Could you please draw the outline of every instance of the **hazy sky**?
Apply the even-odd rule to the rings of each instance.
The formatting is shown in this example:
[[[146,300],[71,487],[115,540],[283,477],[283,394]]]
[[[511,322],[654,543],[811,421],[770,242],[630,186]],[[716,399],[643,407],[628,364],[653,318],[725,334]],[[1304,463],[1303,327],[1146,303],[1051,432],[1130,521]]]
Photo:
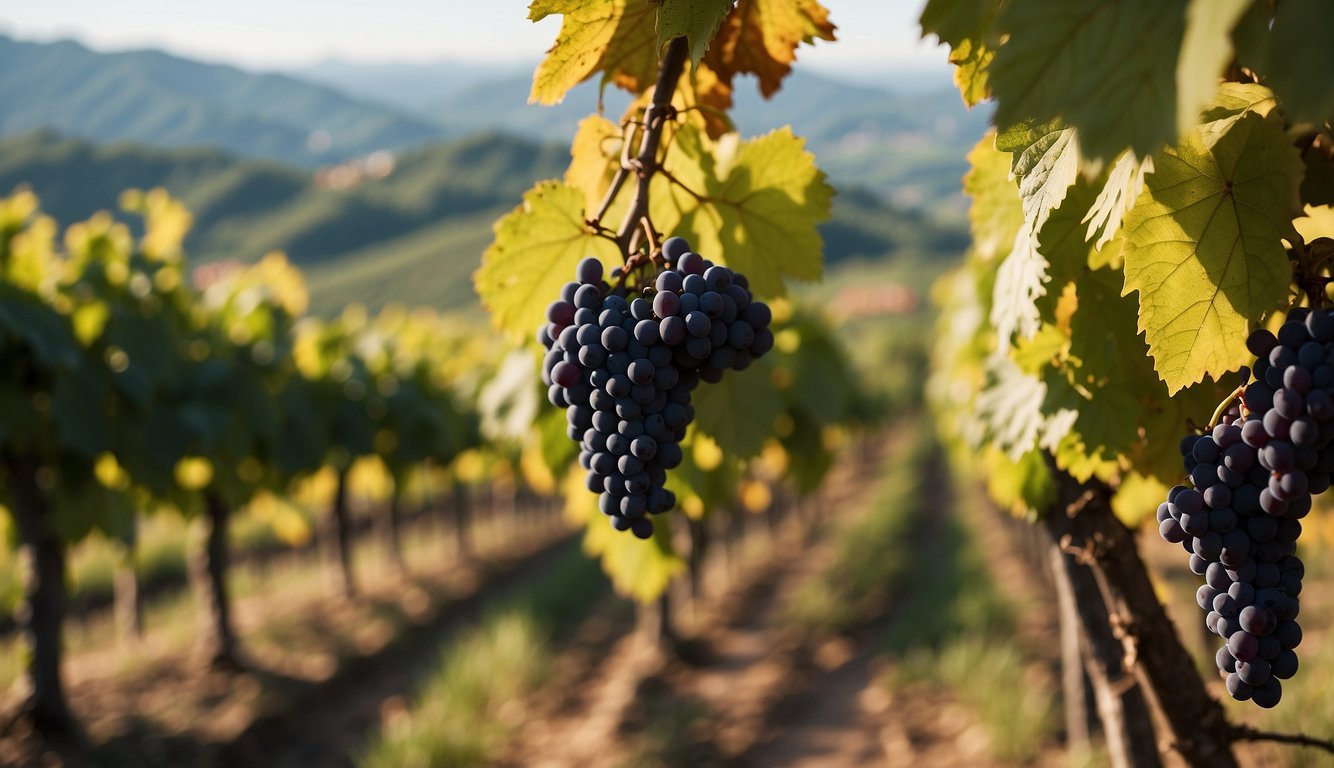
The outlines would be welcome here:
[[[70,36],[102,51],[152,46],[192,57],[258,69],[287,68],[333,57],[362,62],[422,61],[451,58],[496,62],[535,61],[553,41],[561,20],[555,16],[536,24],[526,21],[527,1],[511,0],[226,0],[0,0],[0,32],[21,38],[48,40]],[[947,72],[946,51],[920,39],[916,21],[925,0],[824,0],[838,29],[839,42],[802,48],[800,62],[812,67],[868,77],[879,71]]]

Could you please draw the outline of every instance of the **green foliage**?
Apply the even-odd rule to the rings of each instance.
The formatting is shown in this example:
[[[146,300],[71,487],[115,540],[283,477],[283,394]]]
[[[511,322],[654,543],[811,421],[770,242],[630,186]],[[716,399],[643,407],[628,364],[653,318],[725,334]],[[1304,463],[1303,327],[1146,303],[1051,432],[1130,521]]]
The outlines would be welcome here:
[[[782,294],[782,278],[813,280],[821,276],[821,240],[816,225],[830,215],[833,192],[800,139],[784,128],[761,137],[738,143],[712,143],[703,132],[687,124],[675,137],[665,167],[670,176],[657,177],[651,200],[651,211],[655,224],[687,238],[698,252],[747,274],[753,291],[762,297]]]
[[[1291,219],[1300,213],[1296,192],[1301,173],[1301,160],[1287,139],[1277,115],[1267,118],[1248,113],[1207,124],[1188,135],[1180,146],[1162,153],[1143,195],[1125,223],[1127,234],[1125,254],[1126,290],[1140,293],[1140,330],[1144,332],[1158,372],[1172,393],[1209,375],[1217,377],[1244,364],[1248,355],[1243,344],[1252,320],[1287,305],[1290,270],[1281,238],[1291,236]]]
[[[523,204],[495,224],[495,240],[483,255],[482,264],[475,277],[476,289],[497,327],[516,342],[528,338],[545,319],[546,307],[559,293],[561,286],[569,280],[580,260],[592,255],[603,261],[608,270],[619,261],[616,243],[600,235],[585,222],[584,197],[577,189],[555,181],[541,182],[525,195]]]
[[[1247,2],[1132,2],[1021,0],[998,4],[932,0],[922,17],[924,32],[937,34],[956,51],[980,45],[996,52],[985,73],[999,133],[973,150],[963,188],[973,200],[970,215],[975,257],[936,297],[957,318],[940,334],[935,363],[943,395],[937,409],[966,407],[945,419],[947,432],[981,457],[995,498],[1016,512],[1044,513],[1054,501],[1051,467],[1085,481],[1096,477],[1116,491],[1116,513],[1130,523],[1152,517],[1138,506],[1183,473],[1174,445],[1191,424],[1202,425],[1231,388],[1221,382],[1251,358],[1243,343],[1250,331],[1288,307],[1316,299],[1309,286],[1329,273],[1327,265],[1308,258],[1292,221],[1323,194],[1319,180],[1330,166],[1322,132],[1303,122],[1320,113],[1323,95],[1301,86],[1283,90],[1290,64],[1266,61],[1275,40],[1308,50],[1271,18],[1273,5]],[[1298,3],[1278,9],[1315,25],[1319,11]],[[970,74],[959,81],[966,101],[977,85]],[[1311,57],[1298,66],[1308,78],[1321,69]]]

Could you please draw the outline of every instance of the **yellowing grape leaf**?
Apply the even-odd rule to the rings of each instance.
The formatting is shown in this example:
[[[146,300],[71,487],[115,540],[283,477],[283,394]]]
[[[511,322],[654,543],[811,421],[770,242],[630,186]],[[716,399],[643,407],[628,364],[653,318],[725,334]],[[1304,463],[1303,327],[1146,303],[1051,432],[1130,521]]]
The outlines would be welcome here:
[[[715,33],[732,7],[732,0],[664,0],[658,13],[657,23],[658,43],[660,48],[676,37],[687,36],[692,61],[697,63],[704,56]]]
[[[558,297],[562,285],[573,278],[575,267],[581,259],[590,256],[598,257],[608,269],[623,262],[615,243],[594,233],[584,221],[584,193],[558,181],[542,181],[526,193],[522,204],[498,220],[494,226],[495,240],[482,255],[482,264],[474,276],[474,285],[484,306],[490,311],[494,324],[516,341],[531,338],[545,318],[546,306]]]
[[[829,20],[828,10],[816,0],[738,0],[735,10],[726,17],[705,59],[709,66],[729,83],[736,74],[756,74],[761,92],[767,97],[776,92],[791,69],[797,47],[802,43],[812,43],[818,39],[831,41],[835,39],[835,27]]]
[[[673,549],[667,520],[657,519],[653,537],[646,540],[639,540],[628,532],[617,531],[612,528],[607,517],[599,512],[594,501],[596,497],[579,489],[575,491],[587,498],[587,524],[583,545],[588,555],[600,557],[602,566],[618,592],[647,604],[657,599],[666,589],[673,577],[684,569],[686,563]]]
[[[1144,193],[1126,220],[1125,293],[1139,291],[1139,330],[1144,333],[1157,372],[1173,393],[1208,376],[1217,377],[1245,363],[1248,357],[1244,344],[1250,322],[1285,305],[1292,274],[1280,239],[1290,234],[1302,171],[1301,160],[1276,115],[1267,118],[1252,112],[1210,123],[1187,135],[1181,145],[1161,154]]]
[[[965,105],[970,108],[991,97],[988,79],[988,69],[995,55],[994,49],[980,43],[965,40],[959,45],[950,50],[949,60],[955,67],[953,78]]]
[[[1132,529],[1151,522],[1156,526],[1156,511],[1158,506],[1167,496],[1169,489],[1167,485],[1158,479],[1135,472],[1130,472],[1121,480],[1111,501],[1113,513],[1123,524]]]
[[[775,296],[784,293],[783,278],[814,280],[821,276],[822,242],[816,225],[830,216],[833,191],[802,140],[785,127],[743,143],[732,133],[713,143],[696,127],[688,123],[677,131],[665,162],[666,173],[655,177],[650,199],[653,222],[660,230],[683,236],[704,256],[746,273],[752,290],[760,296]]]
[[[933,34],[950,47],[949,61],[955,65],[954,79],[965,104],[970,107],[988,98],[987,71],[995,53],[992,31],[998,4],[993,0],[928,0],[919,20],[924,36]]]
[[[1015,186],[1009,178],[1011,161],[1007,154],[996,149],[994,134],[988,133],[974,147],[967,156],[971,169],[963,176],[963,190],[971,199],[969,214],[974,249],[982,259],[989,261],[1003,257],[1008,253],[1023,221],[1023,207]]]
[[[564,183],[580,190],[585,194],[585,209],[590,215],[597,210],[619,165],[619,159],[622,147],[622,129],[617,125],[596,113],[581,120],[571,146],[571,161],[564,175]]]
[[[552,14],[563,14],[562,27],[554,44],[536,70],[530,95],[530,101],[549,105],[559,103],[569,89],[599,72],[603,73],[603,83],[610,82],[635,93],[645,90],[654,80],[658,63],[656,23],[657,5],[639,0],[536,0],[530,5],[529,19],[538,21]]]
[[[988,451],[985,457],[987,466],[986,472],[988,492],[992,499],[1017,517],[1031,518],[1045,513],[1057,500],[1055,483],[1043,451],[1036,448],[1025,453],[1016,460],[1010,458],[998,450]]]
[[[997,105],[994,121],[1001,126],[1027,121],[1044,122],[1060,117],[1079,131],[1082,152],[1091,159],[1111,159],[1128,146],[1142,156],[1176,140],[1176,86],[1174,77],[1184,26],[1186,0],[1032,0],[1008,3],[997,18],[998,33],[1010,35],[997,52],[987,75]]]

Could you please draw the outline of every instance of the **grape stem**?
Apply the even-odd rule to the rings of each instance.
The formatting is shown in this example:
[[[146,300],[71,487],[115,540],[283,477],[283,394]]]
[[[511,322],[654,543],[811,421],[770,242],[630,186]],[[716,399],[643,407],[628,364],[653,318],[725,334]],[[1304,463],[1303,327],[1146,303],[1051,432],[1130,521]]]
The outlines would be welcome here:
[[[1242,724],[1230,726],[1232,741],[1266,741],[1318,748],[1334,754],[1334,741],[1320,739],[1302,734],[1289,734],[1264,731]]]
[[[1210,431],[1219,423],[1225,411],[1243,395],[1246,385],[1242,384],[1232,391],[1217,407],[1211,416],[1207,427]]]
[[[633,157],[623,157],[621,167],[613,181],[614,186],[618,177],[622,184],[632,171],[638,178],[634,194],[617,233],[617,241],[626,260],[627,268],[622,275],[628,274],[635,252],[632,248],[642,222],[647,231],[653,231],[648,218],[649,186],[652,177],[660,168],[657,156],[660,148],[665,125],[677,115],[671,102],[674,91],[682,73],[688,53],[688,45],[685,37],[678,37],[670,42],[663,58],[651,100],[644,113],[642,138],[637,154]],[[609,206],[612,195],[610,191],[605,203]],[[650,248],[656,238],[649,237]]]

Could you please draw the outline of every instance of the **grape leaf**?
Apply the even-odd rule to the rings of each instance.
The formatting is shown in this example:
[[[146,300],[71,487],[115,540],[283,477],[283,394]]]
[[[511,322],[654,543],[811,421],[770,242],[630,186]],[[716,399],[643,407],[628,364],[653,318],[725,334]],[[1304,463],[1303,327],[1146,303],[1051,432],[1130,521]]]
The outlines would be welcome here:
[[[1326,0],[1284,0],[1277,8],[1271,23],[1265,10],[1270,6],[1261,2],[1238,26],[1236,43],[1240,62],[1258,72],[1265,84],[1272,88],[1286,113],[1295,121],[1309,121],[1317,125],[1334,118],[1334,89],[1329,88],[1329,76],[1334,70],[1334,48],[1324,44],[1312,44],[1312,31],[1334,29],[1334,5]]]
[[[971,107],[988,98],[987,70],[995,54],[995,41],[992,33],[998,4],[992,0],[929,0],[923,10],[919,20],[923,35],[935,34],[941,42],[950,46],[949,61],[955,65],[954,80],[966,105]]]
[[[1301,159],[1285,134],[1281,119],[1250,113],[1206,124],[1160,156],[1145,192],[1126,220],[1124,293],[1139,291],[1139,330],[1144,333],[1156,370],[1172,394],[1208,375],[1216,378],[1248,361],[1244,343],[1251,321],[1285,305],[1291,273],[1281,239],[1290,233],[1302,170]]]
[[[591,256],[600,259],[608,269],[622,262],[617,246],[609,240],[594,233],[584,221],[584,194],[577,189],[556,181],[542,181],[526,193],[522,204],[498,220],[494,226],[495,240],[482,255],[482,264],[474,276],[474,284],[483,304],[491,313],[494,325],[515,340],[529,339],[544,320],[547,305],[559,296],[560,286],[573,278],[575,267],[581,259]]]
[[[696,429],[713,439],[729,458],[743,459],[758,455],[766,440],[774,433],[774,424],[783,410],[784,396],[774,385],[771,366],[761,361],[742,372],[728,371],[720,382],[695,390],[694,403],[697,412]]]
[[[830,216],[833,192],[802,141],[786,127],[741,143],[733,133],[714,143],[696,127],[687,123],[677,131],[664,165],[667,173],[656,176],[650,198],[653,221],[661,230],[686,237],[700,254],[746,273],[752,290],[759,296],[782,295],[784,277],[811,281],[820,278],[822,242],[816,225]]]
[[[598,114],[592,114],[581,120],[571,146],[571,161],[564,175],[565,184],[579,189],[585,194],[585,210],[591,212],[596,211],[619,165],[619,158],[622,146],[622,132],[619,126]]]
[[[555,42],[535,72],[529,101],[548,105],[559,103],[569,89],[599,72],[603,72],[603,83],[611,82],[634,93],[641,92],[653,82],[658,67],[656,23],[657,5],[637,0],[536,0],[530,7],[529,19],[538,21],[552,14],[563,14],[562,26]]]
[[[1146,176],[1154,170],[1152,156],[1145,157],[1143,161],[1138,161],[1134,153],[1127,150],[1117,157],[1108,174],[1104,186],[1080,223],[1088,223],[1085,239],[1090,240],[1098,233],[1093,250],[1089,255],[1088,262],[1091,267],[1109,266],[1119,269],[1121,265],[1121,250],[1119,242],[1108,247],[1120,229],[1123,217],[1132,209],[1143,190]]]
[[[996,149],[1011,153],[1011,172],[1017,178],[1023,206],[1025,225],[1035,233],[1041,229],[1051,211],[1058,207],[1078,175],[1080,158],[1076,133],[1057,119],[1042,125],[1020,124],[999,133],[996,138]]]
[[[658,520],[652,538],[640,541],[628,532],[615,531],[609,524],[608,518],[599,512],[593,501],[595,497],[583,490],[582,472],[573,472],[578,482],[578,488],[572,486],[568,498],[579,499],[579,504],[586,508],[587,525],[583,543],[586,554],[600,557],[602,566],[618,592],[646,604],[656,600],[666,589],[673,577],[685,569],[685,561],[674,551],[670,537],[670,531],[664,520]]]
[[[941,42],[954,48],[965,42],[983,40],[988,36],[995,19],[997,4],[994,0],[928,0],[918,20],[924,35],[935,34]]]
[[[1043,430],[1045,417],[1041,408],[1047,392],[1046,384],[1036,377],[1026,374],[1010,359],[1002,355],[988,360],[987,383],[977,397],[974,409],[976,417],[983,426],[984,439],[1006,453],[1011,459],[1016,461],[1035,446]]]
[[[732,0],[664,0],[658,14],[657,23],[658,43],[660,48],[676,37],[687,36],[692,61],[698,63],[709,47],[710,42],[727,14],[732,8]]]
[[[1006,4],[997,21],[998,33],[1010,36],[998,50],[989,70],[989,82],[997,104],[994,120],[998,125],[1011,125],[1025,121],[1044,122],[1060,117],[1079,131],[1082,152],[1091,159],[1111,159],[1128,146],[1142,156],[1176,140],[1176,87],[1174,76],[1184,27],[1186,0],[1033,0]]]
[[[967,156],[970,166],[963,178],[963,190],[971,199],[969,217],[974,251],[983,259],[990,262],[1007,254],[1023,221],[1023,207],[1014,184],[1009,180],[1011,161],[1008,155],[995,149],[995,137],[989,133],[978,142]]]
[[[1018,181],[1024,219],[1009,254],[998,270],[990,319],[997,329],[1001,344],[1008,344],[1015,330],[1026,339],[1038,331],[1041,309],[1036,303],[1046,292],[1049,263],[1039,249],[1038,235],[1054,209],[1059,206],[1078,175],[1080,160],[1076,132],[1057,120],[1041,125],[1017,125],[997,134],[996,149],[1011,152],[1011,171]]]
[[[1197,124],[1199,111],[1213,99],[1221,75],[1232,58],[1232,31],[1244,12],[1253,4],[1253,0],[1191,0],[1186,10],[1186,25],[1176,69],[1177,100],[1176,113],[1178,135],[1183,135]]]
[[[1038,331],[1041,314],[1037,301],[1047,293],[1045,285],[1049,280],[1047,272],[1050,263],[1038,252],[1038,242],[1033,232],[1025,225],[1017,232],[1010,252],[1000,266],[996,274],[990,318],[1001,343],[1006,346],[1017,331],[1022,338],[1030,338]]]
[[[1010,458],[997,449],[986,453],[988,492],[995,501],[1016,516],[1031,517],[1043,514],[1056,502],[1057,495],[1054,480],[1043,452],[1035,448],[1025,453],[1016,460]]]
[[[955,67],[953,79],[965,105],[970,108],[991,97],[991,93],[988,80],[988,69],[995,56],[995,50],[983,44],[966,40],[951,50],[949,60]]]
[[[815,0],[738,0],[735,10],[726,17],[704,61],[725,81],[730,82],[736,74],[755,74],[763,96],[770,97],[778,90],[795,60],[795,50],[801,43],[812,43],[817,39],[831,41],[835,40],[835,27],[829,20],[828,10]]]
[[[1167,496],[1169,489],[1167,485],[1158,479],[1135,472],[1130,472],[1121,480],[1111,501],[1113,513],[1122,523],[1132,530],[1150,521],[1156,526],[1156,508]]]

